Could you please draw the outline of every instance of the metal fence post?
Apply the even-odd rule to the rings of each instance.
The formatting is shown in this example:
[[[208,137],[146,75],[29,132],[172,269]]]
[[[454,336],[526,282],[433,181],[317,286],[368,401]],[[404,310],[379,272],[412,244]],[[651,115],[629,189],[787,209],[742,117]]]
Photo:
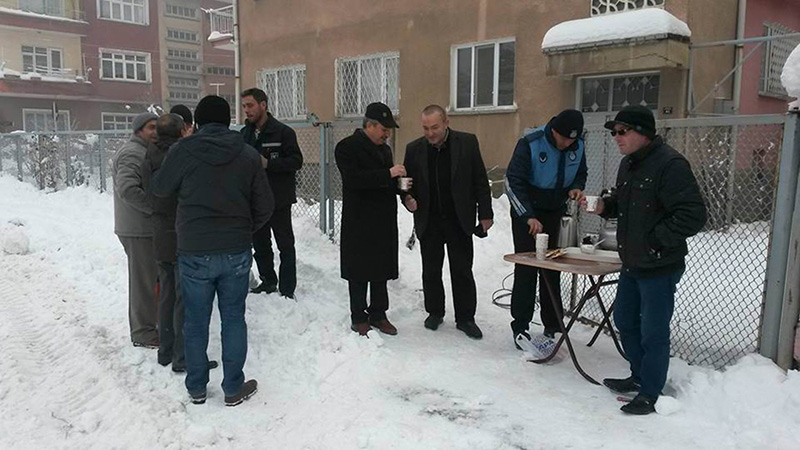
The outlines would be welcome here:
[[[327,148],[327,138],[326,140],[327,130],[326,123],[323,122],[318,125],[319,131],[319,147],[320,151],[319,164],[319,181],[320,185],[319,210],[319,226],[320,230],[323,234],[327,234],[327,200],[329,196],[327,189],[327,180],[328,176],[327,169]]]
[[[16,154],[18,174],[18,181],[23,181],[24,176],[23,167],[23,159],[22,140],[22,136],[15,136],[16,144]]]
[[[800,139],[800,116],[791,113],[786,116],[784,127],[779,169],[778,190],[776,197],[767,267],[764,305],[759,346],[760,354],[776,362],[778,354],[778,339],[780,330],[784,291],[786,283],[786,272],[789,250],[793,211],[798,183],[798,172],[800,172],[800,149],[796,144]]]
[[[69,134],[63,134],[63,140],[64,140],[63,144],[65,160],[65,184],[68,186],[74,186],[74,176],[72,164],[71,159],[71,150],[70,146],[71,140]]]
[[[334,155],[335,144],[333,123],[329,122],[325,124],[329,131],[326,135],[327,146],[326,153],[326,171],[327,175],[326,180],[327,205],[328,209],[327,216],[327,233],[331,240],[334,240],[335,232],[335,225],[336,213],[335,200],[333,192],[333,177],[332,172],[335,168]]]
[[[100,192],[105,192],[107,188],[106,183],[106,167],[107,165],[105,147],[105,135],[101,133],[98,136],[97,142],[98,156],[99,166],[100,188]]]

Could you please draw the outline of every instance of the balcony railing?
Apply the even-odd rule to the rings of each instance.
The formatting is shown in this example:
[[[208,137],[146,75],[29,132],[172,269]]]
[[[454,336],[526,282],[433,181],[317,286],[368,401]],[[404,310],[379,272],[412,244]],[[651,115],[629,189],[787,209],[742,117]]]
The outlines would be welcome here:
[[[217,9],[205,10],[209,14],[212,36],[233,34],[233,5]]]
[[[73,9],[66,7],[65,2],[61,0],[0,0],[0,7],[10,10],[16,10],[21,15],[38,15],[62,18],[74,20],[85,21],[86,17],[85,12],[79,9]],[[12,14],[15,12],[7,11]]]

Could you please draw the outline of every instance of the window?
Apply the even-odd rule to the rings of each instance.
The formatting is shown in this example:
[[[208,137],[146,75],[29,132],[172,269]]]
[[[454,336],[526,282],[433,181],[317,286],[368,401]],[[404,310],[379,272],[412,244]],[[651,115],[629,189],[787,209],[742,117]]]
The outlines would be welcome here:
[[[104,113],[101,113],[102,130],[132,130],[134,118],[138,115],[134,114],[120,113]]]
[[[99,7],[98,10],[98,17],[105,19],[144,25],[149,24],[148,15],[148,0],[98,0]]]
[[[777,97],[783,99],[788,99],[788,94],[782,84],[780,77],[784,66],[790,54],[796,46],[800,44],[800,39],[796,38],[785,38],[766,41],[762,59],[759,94],[761,95]],[[778,36],[792,33],[796,33],[796,31],[776,23],[764,23],[764,36]]]
[[[613,13],[645,8],[650,7],[664,7],[665,0],[591,0],[591,15],[594,16]]]
[[[268,105],[270,112],[280,119],[305,119],[307,110],[305,98],[306,65],[298,65],[262,70],[257,75],[259,87],[266,92],[268,99]]]
[[[658,103],[660,83],[660,77],[658,73],[599,78],[581,78],[580,83],[580,110],[585,113],[606,112],[616,112],[629,105],[642,105],[654,110],[658,109]]]
[[[394,113],[399,113],[399,53],[387,53],[350,58],[341,58],[336,60],[336,74],[337,78],[336,95],[336,114],[340,117],[362,116],[368,104],[379,101],[387,104]]]
[[[56,49],[40,47],[26,46],[22,46],[23,72],[34,72],[42,74],[55,74],[57,75],[62,73],[62,53],[60,49]]]
[[[452,62],[451,79],[453,84],[451,102],[455,110],[494,109],[513,108],[514,102],[515,42],[514,38],[453,47],[451,55]]]
[[[168,78],[168,82],[170,86],[183,87],[199,87],[199,79],[188,78],[169,76]]]
[[[198,37],[197,33],[189,31],[167,28],[167,39],[178,41],[193,43],[198,43]]]
[[[199,60],[198,52],[196,51],[186,50],[180,49],[168,48],[168,58],[178,59],[195,60]]]
[[[70,131],[70,120],[69,111],[59,111],[55,122],[53,119],[53,110],[23,109],[23,127],[26,132],[45,132],[66,131]],[[57,124],[57,130],[53,124]]]
[[[182,18],[195,19],[197,16],[197,9],[188,7],[166,4],[166,15]]]
[[[131,52],[116,50],[101,49],[101,79],[118,80],[138,82],[150,82],[150,55],[147,53]]]
[[[206,73],[213,75],[234,76],[235,75],[234,70],[232,67],[208,66],[206,68]]]
[[[28,11],[47,15],[63,17],[65,16],[63,0],[19,0],[19,10]]]
[[[197,64],[183,63],[178,63],[168,62],[168,70],[175,71],[195,73],[199,72],[199,67]]]
[[[170,90],[169,93],[169,98],[173,100],[199,100],[199,92],[175,91]]]

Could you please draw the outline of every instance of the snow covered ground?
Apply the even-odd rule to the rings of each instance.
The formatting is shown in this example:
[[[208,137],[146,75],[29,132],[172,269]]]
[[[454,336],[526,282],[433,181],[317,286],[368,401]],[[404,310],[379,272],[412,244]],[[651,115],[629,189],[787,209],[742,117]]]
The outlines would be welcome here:
[[[543,367],[526,362],[511,343],[508,311],[493,306],[488,298],[512,268],[500,256],[511,251],[507,203],[495,201],[497,222],[488,239],[477,241],[475,270],[479,296],[477,319],[486,337],[474,342],[455,329],[451,315],[436,333],[424,329],[419,253],[401,248],[401,278],[390,284],[390,317],[400,330],[398,336],[361,338],[350,332],[346,283],[339,278],[338,248],[320,235],[311,219],[296,217],[299,288],[297,303],[272,295],[251,295],[248,299],[249,351],[245,375],[259,379],[259,393],[236,409],[223,407],[220,370],[213,371],[206,405],[189,405],[181,377],[156,364],[155,351],[131,347],[127,331],[126,262],[121,245],[113,234],[112,197],[88,188],[74,188],[47,194],[7,176],[0,176],[0,242],[19,243],[18,223],[29,240],[30,253],[21,255],[0,253],[0,448],[161,448],[400,449],[701,448],[800,449],[800,373],[785,374],[766,359],[750,355],[723,372],[690,366],[673,359],[668,387],[678,400],[659,402],[673,413],[636,418],[622,415],[614,395],[583,380],[567,360]],[[626,375],[626,366],[606,337],[593,348],[577,345],[584,368],[597,377]],[[219,321],[214,316],[209,354],[219,360]],[[411,216],[400,211],[401,242],[411,231]],[[576,328],[576,342],[589,340],[591,328]]]

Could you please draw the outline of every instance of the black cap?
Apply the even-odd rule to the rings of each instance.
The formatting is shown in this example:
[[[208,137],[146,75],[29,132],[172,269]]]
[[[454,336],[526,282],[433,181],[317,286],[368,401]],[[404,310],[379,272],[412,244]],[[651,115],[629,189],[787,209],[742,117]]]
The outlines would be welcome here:
[[[185,124],[189,125],[193,125],[193,118],[191,110],[186,106],[182,104],[177,104],[172,107],[169,112],[181,116]]]
[[[606,122],[603,126],[607,129],[612,130],[616,124],[624,125],[635,131],[652,139],[656,136],[655,118],[652,111],[647,107],[639,105],[634,105],[625,107],[616,114],[614,120]]]
[[[365,118],[377,121],[386,128],[399,128],[399,127],[395,120],[389,107],[383,103],[379,102],[368,104],[365,114]]]
[[[566,109],[550,120],[550,127],[563,136],[570,139],[577,139],[583,132],[584,121],[582,113],[574,109]]]
[[[208,123],[216,123],[229,126],[231,120],[229,103],[223,98],[215,95],[209,95],[200,100],[195,110],[195,122],[198,128]]]

